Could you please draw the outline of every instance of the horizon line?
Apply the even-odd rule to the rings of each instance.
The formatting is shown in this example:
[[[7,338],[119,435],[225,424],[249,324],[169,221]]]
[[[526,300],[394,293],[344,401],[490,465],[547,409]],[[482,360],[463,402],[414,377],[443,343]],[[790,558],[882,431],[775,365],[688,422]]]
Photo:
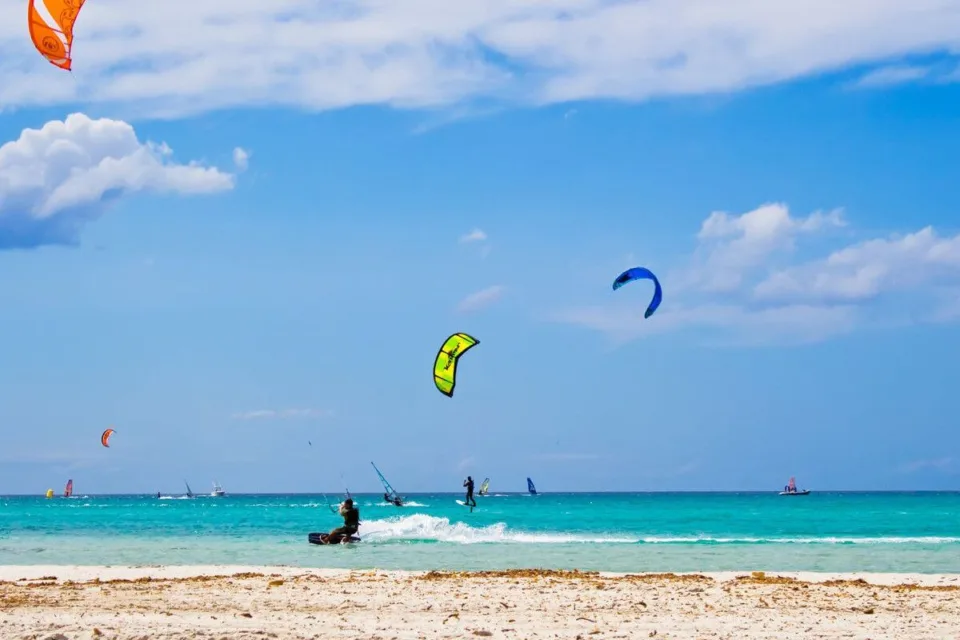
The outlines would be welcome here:
[[[782,490],[753,490],[614,490],[592,491],[538,491],[536,495],[632,495],[655,494],[749,494],[762,495],[775,493],[779,495]],[[845,494],[866,493],[876,494],[899,493],[960,493],[960,489],[824,489],[820,490],[809,490],[811,496],[815,493]],[[345,494],[347,492],[339,491],[292,492],[227,492],[225,496],[313,496]],[[154,492],[139,492],[135,493],[74,493],[72,497],[130,497],[155,496]],[[401,494],[401,497],[435,495],[463,495],[464,491],[420,491]],[[46,497],[45,493],[22,493],[0,494],[0,498],[17,497]],[[525,491],[498,491],[495,495],[532,495]],[[357,496],[373,496],[382,495],[379,491],[348,492]],[[205,492],[193,494],[196,497],[218,497]],[[180,493],[167,493],[159,492],[163,495],[172,496],[187,495]],[[61,494],[57,493],[53,497],[65,497]]]

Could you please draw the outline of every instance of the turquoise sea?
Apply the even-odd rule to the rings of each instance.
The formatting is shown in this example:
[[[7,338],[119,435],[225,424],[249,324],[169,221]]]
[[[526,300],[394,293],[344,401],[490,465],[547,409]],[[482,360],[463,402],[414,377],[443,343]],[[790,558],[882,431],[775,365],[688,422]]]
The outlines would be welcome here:
[[[234,495],[192,498],[144,496],[0,497],[0,564],[83,564],[88,565],[227,564],[399,569],[481,569],[540,567],[614,571],[850,571],[960,573],[960,493],[815,493],[805,497],[781,497],[773,493],[550,493],[538,495],[500,494],[477,498],[478,508],[473,512],[455,503],[461,494],[407,495],[411,505],[399,508],[380,501],[380,495],[353,495],[361,511],[361,544],[314,547],[307,542],[307,532],[329,530],[343,521],[328,507],[343,496],[299,495]]]

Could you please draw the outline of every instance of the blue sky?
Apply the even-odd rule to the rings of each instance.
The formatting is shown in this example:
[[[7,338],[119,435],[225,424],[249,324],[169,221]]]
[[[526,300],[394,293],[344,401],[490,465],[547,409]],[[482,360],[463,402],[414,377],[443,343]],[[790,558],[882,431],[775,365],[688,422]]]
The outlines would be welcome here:
[[[270,7],[217,0],[175,38],[161,30],[167,15],[141,16],[109,0],[88,2],[77,24],[73,76],[44,62],[22,31],[21,2],[0,2],[0,145],[0,331],[7,337],[0,377],[0,493],[40,493],[73,477],[78,493],[178,491],[184,477],[197,489],[216,478],[231,492],[317,490],[379,490],[372,459],[401,492],[457,490],[467,472],[503,490],[522,490],[529,474],[543,491],[778,489],[791,474],[813,489],[958,489],[960,464],[956,395],[960,349],[960,136],[960,79],[955,52],[960,3],[915,2],[908,21],[899,3],[883,2],[839,16],[817,1],[780,3],[760,14],[730,0],[714,16],[691,2],[506,4],[491,1],[443,11],[436,0],[353,4],[350,15],[327,14],[297,0]],[[432,360],[447,334],[468,331],[482,342],[460,361],[456,395],[446,399],[431,384]],[[664,285],[664,302],[652,319],[642,319],[652,289],[642,281],[612,293],[615,275],[636,264],[655,270]],[[117,429],[110,449],[101,448],[98,434],[109,425]],[[298,38],[297,28],[314,25],[322,43]]]

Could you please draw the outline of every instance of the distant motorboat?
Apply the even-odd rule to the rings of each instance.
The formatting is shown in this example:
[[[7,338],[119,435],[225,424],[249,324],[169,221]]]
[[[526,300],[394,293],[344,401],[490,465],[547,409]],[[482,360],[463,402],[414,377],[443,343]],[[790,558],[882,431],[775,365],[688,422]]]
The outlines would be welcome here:
[[[214,488],[210,495],[213,497],[221,497],[225,496],[225,492],[221,486],[218,482],[214,481]]]
[[[810,490],[798,490],[796,486],[795,479],[794,477],[791,477],[787,486],[786,486],[784,491],[779,492],[779,496],[804,496],[810,494]]]

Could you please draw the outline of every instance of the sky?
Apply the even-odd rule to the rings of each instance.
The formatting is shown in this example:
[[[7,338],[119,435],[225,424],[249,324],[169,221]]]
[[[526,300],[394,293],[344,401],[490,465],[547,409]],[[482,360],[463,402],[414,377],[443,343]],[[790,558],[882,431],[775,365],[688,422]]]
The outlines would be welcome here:
[[[5,336],[0,374],[0,494],[39,494],[73,477],[77,493],[178,492],[185,478],[197,491],[217,479],[228,492],[379,491],[373,460],[400,492],[459,491],[464,476],[491,477],[491,490],[522,492],[528,475],[544,491],[779,490],[790,476],[811,490],[960,489],[960,154],[960,0],[799,1],[705,0],[431,0],[130,2],[88,0],[75,23],[71,73],[47,63],[28,38],[23,0],[0,0],[0,335]],[[441,395],[432,382],[432,363],[446,336],[466,331],[481,342],[459,360],[454,397]],[[642,280],[612,291],[618,273],[644,265],[661,278],[664,303],[646,320],[652,285]],[[98,439],[107,426],[116,429],[108,449]]]

